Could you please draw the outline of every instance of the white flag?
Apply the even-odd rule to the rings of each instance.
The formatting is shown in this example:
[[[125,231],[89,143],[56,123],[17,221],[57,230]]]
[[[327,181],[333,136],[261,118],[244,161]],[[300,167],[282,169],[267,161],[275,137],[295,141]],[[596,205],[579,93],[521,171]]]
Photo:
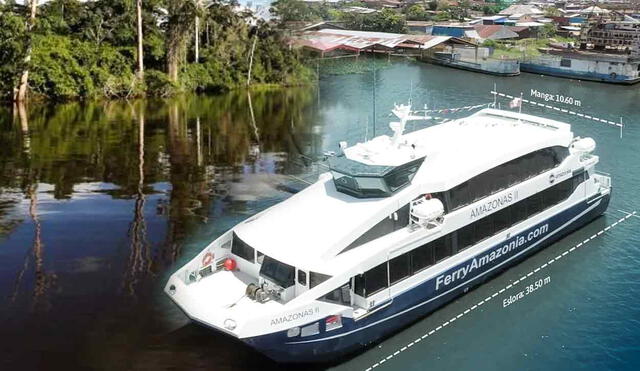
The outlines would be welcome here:
[[[509,107],[512,108],[521,107],[522,100],[523,99],[515,97],[509,104]]]

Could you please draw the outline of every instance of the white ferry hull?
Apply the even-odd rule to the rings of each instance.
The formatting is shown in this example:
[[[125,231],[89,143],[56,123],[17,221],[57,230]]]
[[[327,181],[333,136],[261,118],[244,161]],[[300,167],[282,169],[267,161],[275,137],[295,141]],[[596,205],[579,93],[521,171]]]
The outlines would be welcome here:
[[[343,318],[343,328],[326,333],[324,327],[324,322],[320,320],[320,331],[318,335],[296,340],[287,337],[286,330],[261,336],[239,339],[260,352],[279,362],[327,362],[348,355],[397,331],[430,313],[469,290],[588,223],[602,214],[609,204],[610,193],[606,192],[587,199],[536,224],[519,234],[482,252],[386,302],[377,305],[380,309],[357,321],[349,318]],[[465,279],[450,285],[454,287],[444,289],[440,280],[440,290],[436,290],[437,277],[451,273],[494,251],[510,250],[466,275]],[[511,249],[503,249],[508,243],[523,237],[528,240],[523,244]],[[535,238],[528,238],[529,233],[544,228],[545,233]]]

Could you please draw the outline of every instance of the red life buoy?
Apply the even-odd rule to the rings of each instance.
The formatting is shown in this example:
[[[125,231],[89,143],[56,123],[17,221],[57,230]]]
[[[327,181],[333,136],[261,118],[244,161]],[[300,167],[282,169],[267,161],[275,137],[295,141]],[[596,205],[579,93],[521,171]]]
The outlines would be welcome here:
[[[207,252],[204,256],[202,260],[202,264],[203,266],[207,266],[211,264],[213,261],[213,255],[211,252]]]

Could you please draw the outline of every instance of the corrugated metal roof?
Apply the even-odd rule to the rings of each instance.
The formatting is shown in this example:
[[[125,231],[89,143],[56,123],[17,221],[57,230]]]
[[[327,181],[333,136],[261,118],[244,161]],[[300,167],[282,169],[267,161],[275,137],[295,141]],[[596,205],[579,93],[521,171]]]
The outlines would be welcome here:
[[[415,35],[347,30],[325,29],[318,31],[309,31],[303,33],[293,40],[295,44],[313,49],[319,51],[325,52],[341,48],[352,50],[364,50],[373,47],[380,47],[392,49],[400,47],[403,48],[427,49],[444,42],[450,41],[463,44],[474,44],[466,41],[448,36]]]

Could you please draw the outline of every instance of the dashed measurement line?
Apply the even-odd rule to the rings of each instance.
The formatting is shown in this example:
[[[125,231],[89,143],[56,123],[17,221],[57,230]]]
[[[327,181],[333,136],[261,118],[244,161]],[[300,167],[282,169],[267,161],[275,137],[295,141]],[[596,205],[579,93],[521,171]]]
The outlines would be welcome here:
[[[528,277],[556,262],[569,253],[582,246],[601,235],[604,232],[609,230],[619,224],[636,215],[636,210],[619,219],[615,222],[582,242],[579,243],[568,250],[552,259],[511,283],[500,290],[480,301],[444,323],[417,338],[381,360],[366,369],[365,371],[370,371],[378,367],[387,361],[399,355],[413,346],[417,343],[439,331],[454,321],[473,311],[484,304],[490,301],[501,293],[523,281]]]
[[[492,91],[491,94],[510,99],[521,99],[522,102],[543,107],[557,111],[574,115],[595,121],[622,128],[623,124],[621,123],[595,117],[577,112],[556,107],[546,104],[539,103],[534,101],[494,91]]]

